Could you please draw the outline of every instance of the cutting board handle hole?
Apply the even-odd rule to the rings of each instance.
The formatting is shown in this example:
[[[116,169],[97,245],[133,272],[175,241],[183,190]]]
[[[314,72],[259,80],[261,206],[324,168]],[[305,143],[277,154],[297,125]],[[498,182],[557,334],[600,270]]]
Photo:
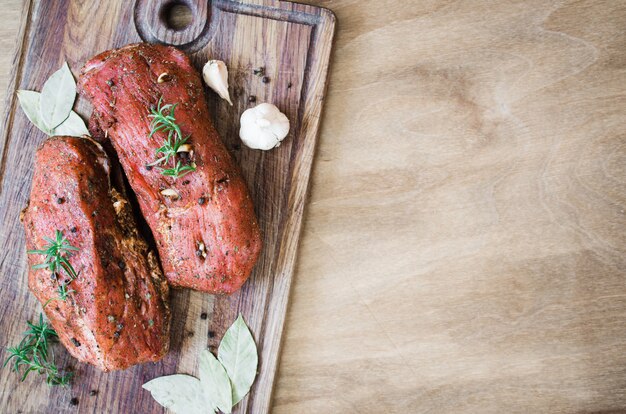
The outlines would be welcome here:
[[[133,14],[135,27],[141,39],[146,42],[153,43],[159,43],[178,47],[189,53],[193,53],[203,48],[213,36],[215,26],[210,24],[211,20],[211,14],[212,0],[135,0],[134,12]]]
[[[163,23],[169,29],[176,31],[182,31],[191,25],[193,21],[193,11],[189,4],[183,1],[171,1],[163,5],[160,12],[160,16]]]

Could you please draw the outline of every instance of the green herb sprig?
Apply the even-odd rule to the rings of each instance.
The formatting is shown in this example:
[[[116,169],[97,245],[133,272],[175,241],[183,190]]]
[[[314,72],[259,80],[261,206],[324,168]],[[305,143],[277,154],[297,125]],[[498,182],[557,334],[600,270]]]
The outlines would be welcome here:
[[[176,121],[175,114],[175,110],[178,104],[162,104],[162,98],[160,98],[156,108],[152,109],[149,115],[152,119],[150,126],[151,131],[149,135],[149,138],[158,132],[162,132],[167,133],[167,137],[162,146],[156,150],[156,155],[158,159],[147,165],[154,166],[163,163],[167,165],[171,160],[175,160],[179,150],[188,140],[191,136],[183,137],[180,126]],[[173,168],[163,168],[161,172],[162,175],[178,178],[183,176],[188,173],[196,170],[195,164],[191,164],[183,166],[179,160]]]
[[[67,289],[68,284],[69,286],[69,281],[68,283],[60,283],[57,291],[59,295],[59,299],[63,301],[65,301],[70,293],[75,293],[75,290],[71,289]]]
[[[77,277],[77,273],[67,259],[71,254],[72,251],[78,251],[79,249],[71,245],[63,235],[62,231],[56,230],[54,239],[43,237],[49,243],[41,249],[27,251],[28,254],[41,254],[46,256],[44,262],[39,264],[33,265],[32,268],[37,269],[47,268],[58,278],[61,269],[66,272],[70,279],[68,282],[60,282],[57,289],[58,297],[50,298],[43,306],[44,309],[50,302],[55,300],[66,301],[69,294],[75,292],[75,290],[67,288],[70,283]]]
[[[26,252],[29,254],[40,254],[46,256],[44,262],[33,266],[34,269],[48,268],[53,274],[58,274],[61,270],[65,270],[72,280],[76,278],[77,275],[74,269],[67,259],[67,256],[71,255],[71,251],[78,251],[79,249],[73,246],[71,246],[61,231],[57,230],[55,232],[55,240],[44,236],[44,239],[49,243],[41,249],[37,250],[30,250]]]
[[[196,168],[194,164],[186,165],[183,166],[179,160],[175,167],[170,169],[165,169],[160,173],[163,175],[178,178],[183,176],[190,172],[195,171]]]
[[[30,372],[36,372],[40,374],[46,375],[46,383],[51,386],[58,385],[68,385],[72,375],[71,373],[61,373],[54,362],[54,358],[52,352],[49,348],[49,343],[58,341],[58,334],[43,319],[43,315],[40,314],[38,323],[27,322],[29,328],[24,334],[25,336],[17,347],[11,347],[7,349],[9,356],[4,363],[3,367],[13,360],[12,370],[19,373],[21,368],[24,368],[20,381],[24,381]]]
[[[54,361],[53,355],[49,351],[49,343],[57,341],[58,337],[56,331],[43,320],[43,314],[39,314],[39,323],[27,322],[29,329],[24,333],[24,337],[18,346],[8,348],[9,357],[5,361],[3,368],[13,359],[13,371],[20,372],[20,367],[25,367],[21,378],[23,382],[30,372],[35,372],[46,375],[46,383],[51,386],[56,385],[67,385],[71,377],[70,373],[61,374]],[[58,278],[62,270],[69,276],[70,280],[66,282],[59,282],[57,289],[58,296],[48,299],[43,306],[44,310],[50,302],[57,300],[66,301],[70,293],[75,293],[74,289],[68,289],[69,284],[77,277],[77,273],[67,259],[73,251],[78,251],[79,249],[71,245],[60,230],[56,230],[54,239],[43,237],[49,243],[41,249],[30,250],[26,253],[45,255],[45,262],[31,266],[35,269],[48,269]]]

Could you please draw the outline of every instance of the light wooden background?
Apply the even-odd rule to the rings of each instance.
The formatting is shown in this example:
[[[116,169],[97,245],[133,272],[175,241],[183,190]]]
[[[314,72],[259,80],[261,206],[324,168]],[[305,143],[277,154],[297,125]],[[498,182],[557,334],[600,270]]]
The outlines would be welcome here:
[[[557,1],[329,0],[314,3],[331,8],[339,17],[330,82],[290,309],[274,404],[274,413],[544,413],[623,412],[626,402],[626,2],[618,0]],[[0,90],[5,92],[19,18],[20,0],[0,0]]]

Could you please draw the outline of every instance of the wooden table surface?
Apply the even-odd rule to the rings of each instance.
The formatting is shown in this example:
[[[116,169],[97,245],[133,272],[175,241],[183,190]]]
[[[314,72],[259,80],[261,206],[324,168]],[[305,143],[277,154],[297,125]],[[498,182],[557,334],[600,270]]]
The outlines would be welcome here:
[[[339,19],[330,82],[289,313],[274,402],[274,413],[541,413],[620,412],[626,408],[626,2],[615,0],[545,1],[329,0],[312,2],[332,9]],[[20,12],[20,0],[0,0],[0,91],[6,90]]]

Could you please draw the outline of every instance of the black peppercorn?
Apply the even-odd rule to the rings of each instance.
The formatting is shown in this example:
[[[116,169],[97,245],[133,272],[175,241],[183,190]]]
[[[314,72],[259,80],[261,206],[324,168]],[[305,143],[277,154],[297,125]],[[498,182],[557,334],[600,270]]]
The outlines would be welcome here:
[[[214,338],[215,336],[215,332],[211,331],[208,331],[208,337],[210,338]]]
[[[258,68],[253,70],[253,73],[258,76],[262,76],[264,73],[265,69],[264,67],[260,67]]]
[[[81,345],[81,344],[77,339],[73,338],[71,338],[71,342],[75,345],[73,346],[80,347]]]
[[[289,82],[287,86],[288,89],[292,87],[292,82]]]
[[[72,397],[70,401],[70,405],[75,406],[77,406],[79,403],[79,401],[77,397]]]
[[[266,84],[270,82],[270,78],[268,76],[264,76],[262,79],[262,82]]]
[[[149,165],[146,165],[145,168],[147,171],[151,171],[153,167],[154,166]]]
[[[198,204],[201,205],[203,205],[206,201],[205,197],[200,197],[198,200]]]
[[[256,102],[257,99],[256,96],[252,95],[250,97],[249,95],[248,101],[252,103],[255,102]]]
[[[59,197],[58,199],[57,197],[57,203],[60,204],[64,203],[65,199],[63,197]]]
[[[200,316],[200,317],[202,320],[206,320],[208,317],[207,313],[206,312],[202,312]]]
[[[109,87],[113,86],[114,83],[113,83],[112,79],[110,79],[106,81],[106,83]]]
[[[90,396],[96,396],[98,393],[98,391],[96,390],[91,390],[89,393]]]
[[[74,226],[70,228],[70,232],[75,233],[77,232],[77,228]]]

